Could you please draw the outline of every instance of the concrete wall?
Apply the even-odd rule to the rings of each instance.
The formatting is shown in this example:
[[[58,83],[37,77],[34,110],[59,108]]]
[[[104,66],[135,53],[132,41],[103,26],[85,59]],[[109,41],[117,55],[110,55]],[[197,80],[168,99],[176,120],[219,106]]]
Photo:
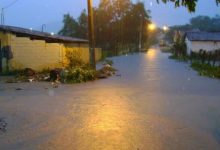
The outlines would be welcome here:
[[[79,53],[81,58],[85,63],[89,63],[89,49],[88,44],[70,44],[48,43],[44,42],[46,41],[40,40],[31,40],[28,38],[20,37],[16,37],[16,36],[11,34],[7,34],[7,38],[2,36],[2,38],[0,33],[0,37],[5,44],[11,46],[12,51],[14,56],[12,60],[9,61],[9,69],[11,70],[27,68],[31,68],[35,70],[41,70],[47,68],[57,68],[64,67],[68,65],[68,62],[66,58],[66,52],[69,51],[75,51]],[[100,49],[96,49],[96,59],[97,61],[101,59],[101,51]]]
[[[192,50],[194,52],[199,52],[201,48],[202,49],[208,51],[213,51],[219,49],[220,49],[220,42],[206,41],[189,41],[186,37],[185,41],[187,46],[187,54],[190,54]]]

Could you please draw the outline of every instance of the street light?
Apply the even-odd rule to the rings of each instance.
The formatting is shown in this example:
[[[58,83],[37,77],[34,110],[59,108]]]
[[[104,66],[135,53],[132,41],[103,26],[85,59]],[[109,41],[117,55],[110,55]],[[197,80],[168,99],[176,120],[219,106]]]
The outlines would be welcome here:
[[[148,28],[150,31],[154,31],[156,29],[156,25],[154,23],[150,23],[152,24],[149,24]]]
[[[165,32],[169,30],[170,29],[166,26],[163,26],[163,31]]]
[[[95,54],[95,45],[94,30],[94,24],[93,15],[92,0],[87,0],[88,6],[88,24],[89,40],[89,44],[90,60],[90,66],[94,69],[96,69]]]

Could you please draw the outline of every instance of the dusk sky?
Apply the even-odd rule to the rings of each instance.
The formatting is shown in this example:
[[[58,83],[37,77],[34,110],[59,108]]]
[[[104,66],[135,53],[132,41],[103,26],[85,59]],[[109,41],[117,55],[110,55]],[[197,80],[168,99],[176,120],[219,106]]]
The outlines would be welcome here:
[[[87,0],[28,0],[18,0],[14,5],[10,7],[5,10],[5,24],[10,25],[23,27],[27,28],[40,29],[42,24],[46,24],[47,31],[52,32],[56,32],[61,25],[63,14],[69,13],[75,17],[79,16],[80,12],[87,7]],[[199,0],[197,8],[197,13],[189,14],[186,8],[179,8],[175,9],[173,4],[169,3],[170,4],[162,4],[164,3],[157,4],[155,0],[142,0],[145,4],[146,9],[151,10],[152,21],[159,26],[168,25],[168,26],[178,24],[184,24],[188,22],[190,18],[198,15],[202,15],[215,16],[216,14],[220,14],[220,7],[216,6],[215,0]],[[0,7],[3,8],[15,0],[0,0]],[[94,6],[97,6],[100,0],[94,0]],[[134,0],[135,3],[138,0]]]

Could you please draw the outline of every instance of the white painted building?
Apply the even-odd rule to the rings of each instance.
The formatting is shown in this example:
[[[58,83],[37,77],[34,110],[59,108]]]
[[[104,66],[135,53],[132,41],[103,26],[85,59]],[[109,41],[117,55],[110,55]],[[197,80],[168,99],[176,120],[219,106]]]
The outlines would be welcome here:
[[[185,40],[187,48],[187,54],[190,55],[192,51],[193,52],[198,52],[202,49],[203,50],[209,51],[213,51],[219,49],[220,49],[220,32],[187,32],[185,36]]]

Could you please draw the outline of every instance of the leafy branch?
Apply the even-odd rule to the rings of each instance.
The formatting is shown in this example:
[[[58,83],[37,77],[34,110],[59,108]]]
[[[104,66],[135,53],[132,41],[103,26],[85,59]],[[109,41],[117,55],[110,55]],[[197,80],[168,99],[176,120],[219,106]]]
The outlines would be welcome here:
[[[196,7],[198,0],[161,0],[161,1],[165,3],[169,2],[173,2],[175,5],[175,7],[178,7],[183,6],[187,8],[188,8],[189,12],[195,12]],[[220,0],[216,0],[216,4],[217,6],[220,2]],[[157,0],[158,4],[160,0],[158,0]]]

